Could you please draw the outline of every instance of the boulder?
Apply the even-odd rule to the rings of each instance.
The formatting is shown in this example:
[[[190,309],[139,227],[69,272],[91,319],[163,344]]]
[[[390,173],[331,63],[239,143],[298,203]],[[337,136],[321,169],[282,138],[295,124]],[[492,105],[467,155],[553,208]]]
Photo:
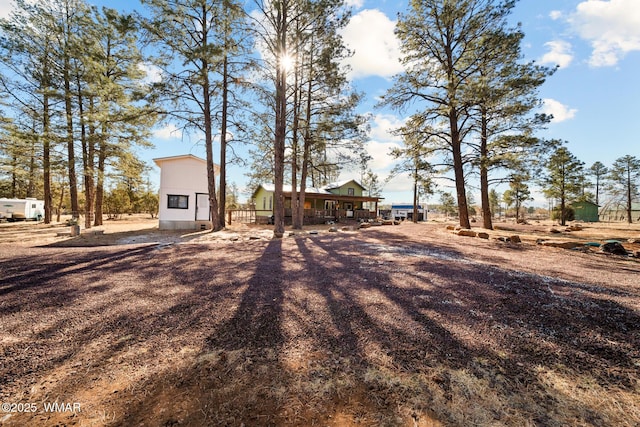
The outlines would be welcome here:
[[[575,248],[584,246],[584,243],[580,242],[572,241],[538,241],[541,245],[550,247],[554,247],[566,249],[573,249]]]
[[[372,224],[368,222],[364,222],[359,225],[360,228],[369,228],[373,225]]]
[[[457,236],[476,237],[477,235],[478,234],[474,231],[466,229],[462,229],[457,232]]]
[[[455,226],[451,225],[447,225],[446,228],[446,230],[452,231],[455,230]]]
[[[479,232],[478,234],[477,232],[477,237],[481,238],[482,239],[489,239],[489,234],[485,232]]]
[[[338,228],[334,226],[331,227],[327,230],[330,232],[337,232],[338,230]]]
[[[517,235],[513,235],[509,237],[511,243],[521,243],[521,238]]]
[[[548,232],[554,234],[558,234],[562,232],[557,229],[553,227],[549,229]]]
[[[610,254],[619,255],[628,255],[627,251],[621,243],[612,241],[609,241],[600,246],[600,250],[601,252]]]

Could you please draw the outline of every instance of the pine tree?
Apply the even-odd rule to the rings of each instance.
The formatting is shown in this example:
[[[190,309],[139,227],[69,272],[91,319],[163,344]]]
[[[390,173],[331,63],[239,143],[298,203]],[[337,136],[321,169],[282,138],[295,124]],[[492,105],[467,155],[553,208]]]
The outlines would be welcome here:
[[[138,24],[132,15],[122,15],[113,9],[103,8],[101,12],[95,15],[96,39],[93,48],[94,55],[87,66],[90,71],[85,77],[89,87],[86,96],[89,135],[87,138],[90,143],[95,142],[96,165],[95,192],[95,216],[94,225],[101,225],[103,214],[102,206],[105,192],[105,183],[107,176],[107,165],[110,159],[127,157],[134,145],[149,146],[149,132],[156,119],[155,108],[147,102],[150,88],[142,83],[145,76],[139,66],[142,62],[143,58],[137,46]]]
[[[600,199],[600,191],[602,187],[603,182],[609,172],[608,168],[602,163],[597,160],[589,169],[589,173],[595,180],[595,201],[596,205],[599,205]]]
[[[533,132],[548,122],[551,117],[531,113],[542,104],[537,95],[537,90],[555,70],[537,65],[533,62],[522,62],[521,45],[524,35],[519,28],[508,28],[505,19],[515,1],[498,11],[503,15],[503,20],[485,36],[481,38],[475,49],[479,64],[477,72],[464,87],[466,102],[471,106],[470,111],[476,127],[477,141],[470,144],[474,148],[476,155],[473,163],[479,168],[483,227],[492,230],[492,219],[489,198],[490,172],[499,169],[512,169],[518,175],[526,174],[529,168],[546,148],[540,139],[532,137]]]
[[[293,93],[292,118],[290,127],[291,139],[291,171],[293,228],[302,228],[304,214],[305,192],[310,172],[330,173],[339,171],[343,164],[352,164],[355,157],[362,153],[364,138],[362,132],[364,118],[354,112],[362,96],[352,91],[347,79],[347,71],[340,62],[350,55],[339,36],[339,31],[347,24],[350,14],[346,12],[343,0],[319,0],[303,3],[305,13],[297,15],[295,36],[296,58],[293,82],[290,86]],[[328,150],[334,154],[329,162]],[[297,191],[298,171],[300,192]],[[298,146],[302,139],[302,147]]]
[[[34,156],[42,159],[43,196],[45,201],[45,223],[50,221],[53,207],[52,178],[60,187],[66,180],[69,191],[60,188],[61,196],[68,192],[73,216],[77,218],[80,208],[77,187],[76,167],[79,162],[76,153],[76,146],[79,138],[82,148],[82,165],[85,184],[85,226],[90,227],[94,195],[96,204],[96,225],[102,224],[101,205],[105,177],[109,160],[129,151],[133,143],[144,144],[153,118],[143,99],[147,91],[139,84],[142,74],[138,67],[142,60],[136,49],[137,29],[131,16],[123,16],[110,9],[103,9],[102,14],[79,0],[53,0],[32,5],[20,0],[15,12],[9,20],[3,20],[2,62],[11,72],[12,80],[4,79],[3,84],[13,100],[11,107],[20,134],[40,147]],[[53,167],[54,155],[59,144],[66,148],[66,158],[55,159],[55,165],[65,165],[65,172]],[[33,170],[37,164],[32,160],[29,167]],[[97,161],[97,172],[93,167]]]
[[[526,181],[528,181],[529,177],[525,175],[512,175],[509,185],[511,187],[503,193],[503,199],[508,206],[514,205],[516,213],[516,222],[520,221],[520,214],[521,208],[524,202],[531,200],[531,193]]]
[[[496,212],[500,214],[500,201],[502,197],[503,196],[494,189],[489,190],[489,195],[490,211],[492,216],[495,216]],[[485,214],[487,213],[483,213],[483,215]]]
[[[57,30],[48,17],[46,4],[30,4],[23,0],[17,0],[14,11],[8,20],[0,19],[2,34],[0,41],[0,61],[9,71],[8,75],[2,74],[2,87],[9,98],[11,106],[17,116],[28,118],[27,123],[20,121],[15,122],[16,125],[27,125],[19,129],[22,135],[31,134],[25,139],[31,141],[39,147],[38,151],[42,158],[44,213],[44,222],[48,224],[52,221],[52,151],[56,142],[55,130],[53,125],[54,111],[54,103],[57,85],[54,74],[55,36]]]
[[[626,212],[626,219],[629,224],[633,223],[632,212],[632,202],[640,196],[638,190],[640,183],[640,159],[630,155],[626,155],[617,159],[613,164],[609,172],[608,177],[611,187],[611,191],[614,196],[623,201]]]
[[[418,201],[420,193],[433,194],[434,183],[432,178],[435,173],[433,165],[426,160],[429,157],[428,148],[424,145],[416,138],[414,133],[409,133],[405,136],[404,147],[395,149],[391,151],[391,156],[402,161],[394,166],[389,176],[391,178],[402,172],[409,173],[413,183],[413,222],[418,222]]]
[[[470,224],[465,185],[465,166],[471,160],[465,157],[464,144],[472,129],[468,115],[470,106],[464,88],[479,74],[481,62],[477,57],[477,49],[481,42],[493,29],[501,26],[507,13],[513,6],[513,1],[497,2],[490,0],[455,0],[442,2],[438,0],[417,0],[410,3],[410,12],[399,16],[396,32],[402,44],[402,61],[406,71],[394,78],[394,84],[384,97],[383,104],[399,109],[415,104],[423,118],[422,122],[439,131],[433,133],[434,141],[450,155],[454,172],[460,224],[464,228],[470,228]]]
[[[210,216],[212,224],[212,231],[220,231],[224,226],[224,218],[220,218],[220,211],[217,197],[213,150],[215,111],[215,95],[217,87],[213,74],[217,72],[221,58],[226,55],[225,47],[227,40],[225,29],[218,26],[222,19],[222,11],[217,4],[201,0],[143,0],[143,4],[149,8],[151,18],[144,20],[144,25],[155,45],[165,52],[165,56],[158,58],[166,80],[160,88],[165,102],[172,104],[165,112],[169,117],[180,122],[185,129],[194,129],[204,134],[207,168]],[[223,92],[228,87],[223,84]],[[223,71],[226,79],[229,75]],[[225,129],[223,138],[227,138]]]
[[[567,209],[567,204],[579,196],[582,190],[581,181],[584,163],[580,161],[565,147],[560,147],[555,150],[546,163],[547,174],[542,178],[541,183],[546,197],[556,199],[560,201],[560,213],[561,225],[566,225]]]

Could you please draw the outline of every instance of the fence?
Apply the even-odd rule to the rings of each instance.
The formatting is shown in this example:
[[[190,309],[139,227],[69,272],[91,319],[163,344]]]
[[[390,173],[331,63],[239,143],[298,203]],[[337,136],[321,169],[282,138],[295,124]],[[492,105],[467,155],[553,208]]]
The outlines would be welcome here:
[[[349,211],[341,209],[333,210],[304,209],[304,224],[320,224],[328,221],[353,220],[362,220],[375,219],[377,214],[368,210],[353,210]],[[272,222],[272,212],[264,210],[228,210],[226,219],[228,224],[239,222],[249,224],[268,224]],[[285,222],[290,224],[292,217],[292,209],[285,209]]]

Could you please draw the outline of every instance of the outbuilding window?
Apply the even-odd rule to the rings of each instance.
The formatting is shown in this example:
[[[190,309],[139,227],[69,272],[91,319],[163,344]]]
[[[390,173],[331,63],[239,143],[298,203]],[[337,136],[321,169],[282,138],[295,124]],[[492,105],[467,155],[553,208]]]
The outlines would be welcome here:
[[[168,195],[168,203],[167,207],[170,209],[188,209],[188,200],[189,196],[183,195]]]

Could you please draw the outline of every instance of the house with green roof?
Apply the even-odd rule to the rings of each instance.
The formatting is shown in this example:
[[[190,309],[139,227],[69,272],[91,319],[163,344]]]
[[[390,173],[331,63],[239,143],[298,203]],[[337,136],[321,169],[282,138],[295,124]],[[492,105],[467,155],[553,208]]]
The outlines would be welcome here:
[[[355,220],[371,219],[377,217],[378,204],[382,198],[365,195],[368,190],[355,180],[348,180],[329,184],[320,188],[310,187],[305,188],[304,217],[305,224],[314,224],[328,221]],[[256,214],[257,222],[269,222],[273,215],[275,188],[274,184],[260,184],[252,194],[252,199]],[[292,187],[284,184],[283,189],[285,212],[285,222],[291,222],[292,214]]]

